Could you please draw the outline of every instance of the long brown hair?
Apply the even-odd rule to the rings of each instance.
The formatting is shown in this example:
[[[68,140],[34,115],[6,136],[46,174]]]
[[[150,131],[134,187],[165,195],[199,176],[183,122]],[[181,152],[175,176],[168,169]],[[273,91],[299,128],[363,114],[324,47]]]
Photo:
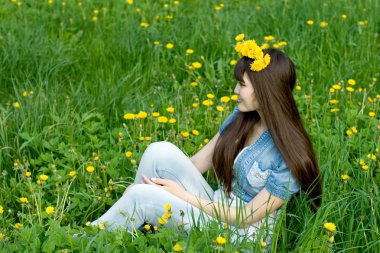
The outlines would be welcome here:
[[[234,71],[236,80],[243,82],[243,74],[247,74],[253,86],[255,94],[261,109],[261,113],[265,120],[268,129],[276,147],[293,175],[299,183],[303,191],[307,192],[312,199],[312,205],[315,209],[320,205],[322,192],[321,177],[311,141],[304,127],[292,93],[296,80],[296,74],[294,64],[285,54],[278,50],[274,49],[268,49],[263,51],[271,56],[271,63],[263,70],[256,72],[250,70],[250,65],[254,60],[244,57],[239,60]],[[215,147],[212,161],[218,178],[229,193],[232,189],[232,171],[234,159],[237,155],[244,147],[248,137],[256,123],[260,120],[260,115],[255,111],[250,112],[239,112],[237,117],[234,120],[221,134],[217,142]]]

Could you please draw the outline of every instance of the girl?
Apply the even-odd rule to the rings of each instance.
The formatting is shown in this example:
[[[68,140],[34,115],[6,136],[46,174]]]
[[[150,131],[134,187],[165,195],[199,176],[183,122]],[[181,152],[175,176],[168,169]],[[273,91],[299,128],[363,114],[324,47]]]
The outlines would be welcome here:
[[[235,75],[237,82],[234,92],[238,95],[237,106],[233,112],[220,127],[218,133],[197,153],[189,158],[174,145],[167,142],[152,143],[145,151],[141,159],[134,184],[128,187],[123,196],[103,215],[91,224],[96,225],[102,223],[111,231],[119,226],[132,230],[147,222],[158,226],[158,218],[166,212],[164,205],[169,203],[171,207],[171,218],[175,223],[184,221],[185,230],[204,222],[218,219],[237,229],[237,233],[251,236],[257,234],[261,225],[266,225],[268,232],[263,239],[270,243],[271,233],[280,207],[290,198],[300,190],[307,192],[312,199],[312,205],[315,209],[320,205],[321,187],[321,178],[311,142],[304,128],[292,94],[296,79],[295,69],[291,60],[283,53],[274,49],[263,50],[252,40],[240,42],[235,48],[241,57],[235,68]],[[213,167],[221,185],[221,189],[214,191],[201,175]],[[166,226],[171,226],[173,222],[168,222]],[[160,220],[165,223],[165,217]]]

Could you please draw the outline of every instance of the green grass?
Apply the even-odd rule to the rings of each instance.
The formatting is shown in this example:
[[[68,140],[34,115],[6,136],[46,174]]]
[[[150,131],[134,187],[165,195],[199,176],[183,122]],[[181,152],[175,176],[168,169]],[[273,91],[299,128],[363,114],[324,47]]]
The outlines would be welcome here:
[[[232,95],[235,82],[230,61],[239,58],[234,51],[235,37],[239,32],[264,44],[264,36],[274,35],[271,45],[284,40],[288,44],[282,48],[296,63],[299,89],[294,94],[306,127],[312,138],[324,180],[323,204],[317,213],[310,213],[308,200],[302,194],[289,202],[276,228],[272,248],[272,252],[380,252],[379,213],[380,194],[379,119],[379,35],[378,0],[348,1],[295,1],[226,1],[219,12],[214,9],[221,1],[180,1],[177,6],[171,1],[135,1],[131,6],[125,1],[83,1],[80,7],[77,1],[53,2],[32,0],[23,2],[3,1],[0,11],[0,131],[0,205],[4,211],[0,215],[1,251],[9,252],[24,251],[42,252],[70,251],[127,252],[139,251],[154,252],[171,251],[178,241],[186,251],[240,251],[245,248],[260,251],[260,242],[236,244],[229,240],[229,230],[220,230],[216,224],[202,231],[194,229],[187,237],[181,229],[163,229],[146,237],[122,231],[111,233],[85,227],[85,223],[98,217],[120,197],[126,186],[132,181],[142,152],[152,141],[169,140],[190,155],[199,150],[205,139],[213,137],[223,119],[234,109],[234,101],[222,104],[219,97]],[[334,243],[328,243],[329,235],[323,226],[326,221],[337,225]],[[93,239],[74,240],[71,234],[82,229],[97,236]],[[146,119],[123,120],[124,113],[138,114],[139,110],[149,113]],[[152,115],[152,111],[177,121],[173,124],[160,124]],[[218,248],[213,241],[219,234],[227,237],[227,245]],[[213,105],[209,107],[202,105],[208,93],[214,94]],[[202,62],[202,68],[195,70],[187,67],[195,61]],[[42,173],[50,176],[46,182],[38,185],[37,180]],[[46,215],[46,206],[56,207],[54,215]],[[85,169],[91,163],[96,171],[90,175]],[[21,204],[19,197],[28,197],[28,204]],[[96,23],[92,20],[95,9],[99,10]],[[165,110],[169,106],[176,108],[172,115]],[[330,91],[334,84],[341,84],[341,89]],[[352,127],[356,127],[358,133],[346,134]],[[184,52],[189,48],[196,50],[191,56]],[[215,109],[220,104],[226,109],[221,113]],[[174,49],[166,49],[166,43],[174,43]],[[342,174],[350,175],[346,182],[340,178]],[[323,29],[319,25],[323,20],[329,23]],[[144,21],[150,25],[145,29],[139,25]],[[129,159],[125,155],[126,150],[134,153]],[[68,175],[69,171],[77,171],[75,178]],[[16,229],[15,223],[22,223],[24,228]],[[348,84],[349,79],[357,80],[354,86]],[[189,138],[182,136],[183,131],[190,132]],[[330,104],[332,99],[339,100],[337,105]],[[210,173],[206,178],[215,185]],[[14,108],[13,102],[19,102],[20,108]],[[200,131],[198,136],[191,133],[194,129]],[[314,25],[307,25],[307,20],[314,20]],[[197,86],[190,86],[193,81],[199,82]]]

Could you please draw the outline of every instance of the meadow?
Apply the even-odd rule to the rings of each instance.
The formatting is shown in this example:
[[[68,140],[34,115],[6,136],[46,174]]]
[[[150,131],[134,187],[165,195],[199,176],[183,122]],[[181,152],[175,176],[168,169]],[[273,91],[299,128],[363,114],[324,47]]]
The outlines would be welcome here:
[[[0,252],[284,252],[380,252],[380,192],[380,137],[379,107],[380,95],[379,0],[300,0],[262,1],[166,0],[118,1],[84,0],[80,1],[42,0],[1,0],[0,12]],[[180,225],[172,229],[148,227],[144,232],[131,233],[124,231],[108,232],[102,227],[88,227],[88,222],[97,218],[117,200],[132,181],[144,150],[152,142],[164,140],[174,143],[190,156],[199,150],[217,131],[219,126],[235,107],[233,67],[239,58],[234,49],[237,34],[245,34],[246,39],[255,39],[261,46],[278,48],[290,56],[297,68],[297,85],[293,93],[307,130],[311,136],[323,177],[323,203],[315,214],[310,209],[310,200],[302,193],[287,203],[277,224],[270,249],[261,240],[237,242],[231,240],[231,230],[215,224],[203,229],[194,228],[190,233],[185,233]],[[95,237],[73,238],[73,234],[84,231]],[[205,177],[216,187],[212,170]]]

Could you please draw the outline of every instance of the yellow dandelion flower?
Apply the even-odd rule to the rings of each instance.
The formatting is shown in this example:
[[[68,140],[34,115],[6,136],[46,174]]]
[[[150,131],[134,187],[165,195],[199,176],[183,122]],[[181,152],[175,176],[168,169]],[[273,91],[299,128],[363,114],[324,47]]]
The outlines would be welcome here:
[[[146,224],[145,226],[144,224],[144,228],[147,232],[148,231],[151,229],[151,225],[150,224]]]
[[[198,84],[198,82],[192,82],[190,84],[192,87],[196,87]]]
[[[182,246],[180,244],[176,243],[173,247],[173,251],[175,252],[179,252],[183,250]]]
[[[176,123],[176,119],[172,118],[170,118],[168,122],[170,123],[168,124],[175,124]]]
[[[31,175],[31,172],[27,172],[29,171],[25,172],[25,176],[28,177],[32,176]]]
[[[97,9],[96,9],[93,11],[94,15],[98,15],[99,14],[99,10]]]
[[[369,166],[365,164],[361,165],[361,166],[364,171],[367,171],[369,168]]]
[[[136,8],[136,13],[140,13],[141,11],[141,9],[140,8]]]
[[[152,117],[156,118],[160,116],[160,113],[156,112],[153,112],[152,115]]]
[[[126,113],[124,116],[124,119],[129,120],[135,119],[135,114],[130,113]]]
[[[195,129],[193,131],[192,129],[192,134],[196,136],[199,136],[199,131]]]
[[[185,138],[189,137],[189,132],[185,131],[184,131],[180,134]]]
[[[372,154],[368,154],[367,157],[368,158],[374,161],[376,161],[377,158],[376,155]]]
[[[221,106],[217,106],[216,109],[217,111],[222,112],[224,111],[224,108]]]
[[[86,171],[90,173],[93,173],[95,169],[94,166],[90,165],[86,167]]]
[[[160,217],[158,217],[158,219],[157,219],[159,224],[162,226],[166,224],[167,222],[168,221]]]
[[[295,89],[298,91],[299,91],[303,88],[299,85],[296,85]]]
[[[335,91],[335,89],[334,88],[330,88],[329,91],[332,95]]]
[[[376,113],[371,111],[370,113],[369,111],[368,115],[371,117],[375,117],[376,115]]]
[[[236,101],[237,101],[238,97],[235,93],[234,95],[231,96],[231,100]]]
[[[162,218],[166,220],[171,218],[172,216],[170,212],[165,212],[162,216]]]
[[[336,231],[336,226],[335,224],[330,222],[326,222],[325,224],[324,222],[324,227],[327,231],[332,232]]]
[[[268,49],[270,47],[269,43],[265,43],[261,45],[260,48],[264,50],[264,49]]]
[[[323,28],[327,27],[328,25],[329,24],[325,21],[321,21],[323,22],[320,22],[320,27]]]
[[[202,67],[202,64],[198,62],[193,62],[192,65],[193,68],[198,69]]]
[[[174,1],[173,4],[175,5],[177,5],[181,2],[177,1]]]
[[[347,136],[350,137],[354,134],[353,133],[351,129],[348,129],[346,132]]]
[[[353,85],[352,86],[356,84],[356,81],[353,79],[349,79],[348,82],[349,85]]]
[[[264,40],[268,41],[272,41],[276,38],[274,36],[270,35],[268,36],[264,36]]]
[[[141,22],[140,25],[142,28],[146,28],[150,25],[146,22]]]
[[[207,98],[212,99],[215,97],[214,94],[209,93],[205,96],[207,96]]]
[[[100,230],[104,230],[106,226],[106,223],[102,221],[98,223],[98,227]]]
[[[244,40],[245,36],[245,34],[243,33],[239,34],[235,37],[236,42],[237,41],[241,41]]]
[[[346,90],[349,92],[353,92],[354,90],[354,88],[350,87],[346,87]]]
[[[171,43],[167,43],[166,46],[167,49],[171,49],[175,46]]]
[[[213,8],[217,11],[220,11],[221,9],[221,7],[219,6],[217,6]]]
[[[341,177],[341,178],[343,181],[347,181],[349,178],[350,177],[346,174],[342,174]]]
[[[136,117],[141,119],[145,119],[148,115],[146,112],[142,111],[140,111],[136,116]]]
[[[198,107],[198,103],[193,103],[192,106],[193,108],[197,108]]]
[[[268,244],[264,241],[263,240],[260,244],[261,248],[265,248],[267,245]]]
[[[2,206],[0,206],[0,214],[3,214],[4,211]]]
[[[15,109],[19,109],[20,107],[19,101],[18,103],[17,101],[13,103],[13,106]]]
[[[128,158],[132,157],[133,153],[131,151],[127,151],[125,154],[126,157]]]
[[[222,245],[226,244],[227,240],[223,237],[222,236],[218,236],[215,241],[216,241],[217,244]]]
[[[151,137],[150,136],[146,136],[148,137],[145,137],[146,142],[147,141],[151,141]]]
[[[341,17],[342,19],[346,19],[347,17],[347,15],[346,14],[342,14]]]
[[[19,199],[21,203],[28,203],[28,199],[25,197],[20,197]]]
[[[230,97],[226,96],[224,96],[220,98],[220,101],[224,103],[228,103],[230,101]]]
[[[69,174],[70,177],[73,177],[77,175],[77,172],[75,171],[70,171]]]
[[[170,203],[166,203],[165,205],[164,203],[164,208],[165,210],[170,211],[171,209],[171,204]]]
[[[48,176],[43,174],[44,175],[40,175],[39,178],[41,181],[46,181],[49,177]]]
[[[194,50],[192,49],[187,49],[186,52],[186,54],[193,54],[194,52]]]
[[[154,45],[156,46],[160,45],[160,42],[158,41],[154,41]]]
[[[312,20],[307,20],[306,24],[307,22],[307,25],[313,25],[314,23],[314,21]]]
[[[207,138],[203,140],[205,144],[206,142],[206,145],[209,141],[209,138],[208,140]]]
[[[55,2],[52,0],[48,0],[49,5],[50,4],[53,4]]]
[[[232,66],[236,65],[237,61],[233,59],[234,60],[231,60],[229,64]]]
[[[4,234],[2,233],[0,233],[0,239],[1,241],[4,237]],[[173,249],[174,249],[174,248],[173,247]]]
[[[357,128],[355,127],[351,127],[352,132],[355,134],[357,133]]]
[[[54,207],[50,206],[48,206],[48,208],[47,206],[45,210],[48,215],[50,215],[54,213]]]
[[[157,118],[158,122],[161,123],[167,123],[168,122],[168,118],[164,116],[161,116]]]
[[[127,2],[130,6],[131,5],[133,4],[133,0],[127,0]]]
[[[201,103],[206,106],[210,106],[214,104],[213,103],[211,100],[205,100]]]
[[[24,226],[23,225],[22,223],[16,223],[15,225],[14,223],[14,227],[17,229],[19,229]]]
[[[93,16],[92,19],[93,22],[97,22],[98,18],[97,16]]]
[[[339,100],[333,99],[331,100],[329,100],[329,104],[334,105],[338,104],[339,102]]]
[[[23,97],[27,97],[28,96],[28,92],[26,91],[25,90],[22,94]]]
[[[330,111],[334,113],[335,112],[339,112],[341,110],[338,108],[332,108]]]
[[[165,109],[167,110],[166,111],[169,113],[174,113],[175,109],[174,107],[169,107]]]
[[[340,90],[341,88],[341,86],[339,84],[335,84],[331,87],[336,90]]]

